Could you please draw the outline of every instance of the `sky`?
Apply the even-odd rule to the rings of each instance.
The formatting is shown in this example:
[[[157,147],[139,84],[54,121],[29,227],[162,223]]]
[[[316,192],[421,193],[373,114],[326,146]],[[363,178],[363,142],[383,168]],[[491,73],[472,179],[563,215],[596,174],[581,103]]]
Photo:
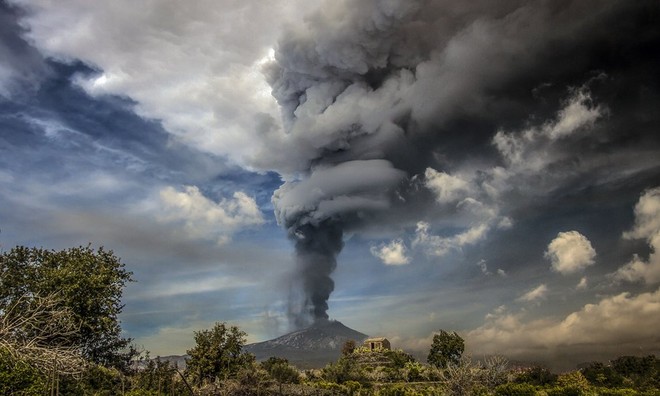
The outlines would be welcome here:
[[[561,368],[588,360],[660,353],[660,45],[660,4],[656,1],[513,1],[373,0],[173,1],[2,0],[0,4],[0,250],[20,245],[58,249],[89,244],[113,250],[136,280],[124,290],[123,334],[155,355],[183,354],[193,346],[193,333],[219,321],[235,324],[248,333],[248,342],[264,341],[318,320],[333,319],[368,335],[389,337],[394,347],[427,352],[434,332],[443,329],[459,332],[473,357],[501,353],[515,360],[547,362]]]

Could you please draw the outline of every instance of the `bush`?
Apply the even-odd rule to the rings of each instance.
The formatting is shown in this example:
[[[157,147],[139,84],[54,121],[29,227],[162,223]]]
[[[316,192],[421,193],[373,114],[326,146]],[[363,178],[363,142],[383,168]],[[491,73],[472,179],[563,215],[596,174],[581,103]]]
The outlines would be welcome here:
[[[379,396],[421,396],[422,394],[413,389],[400,384],[392,385],[381,387],[376,394]]]
[[[365,374],[359,365],[354,360],[349,357],[342,357],[335,363],[330,363],[322,369],[322,378],[329,382],[333,382],[338,384],[342,384],[348,381],[366,382],[366,378]]]
[[[619,387],[623,385],[625,378],[614,370],[611,366],[606,366],[600,362],[593,362],[581,370],[582,373],[592,385],[595,385],[607,388]]]
[[[47,394],[49,389],[47,378],[25,362],[16,360],[0,348],[0,394],[5,395],[11,395],[18,394],[27,396]]]
[[[425,367],[418,362],[406,362],[403,369],[403,374],[405,381],[410,382],[414,382],[421,381],[426,379],[426,372]]]
[[[519,383],[527,383],[533,385],[540,386],[544,386],[551,385],[555,383],[557,379],[557,375],[553,374],[546,368],[539,366],[535,366],[530,368],[523,371],[516,376],[514,382]]]
[[[495,395],[500,396],[534,396],[536,393],[536,387],[530,384],[524,383],[507,383],[497,386],[495,389]]]
[[[603,388],[597,388],[596,393],[600,396],[636,396],[640,394],[636,391],[636,390],[628,388],[615,389]]]
[[[359,395],[359,392],[362,388],[362,384],[356,381],[348,381],[344,383],[344,385],[348,391],[348,395],[352,395],[356,394],[357,391]]]
[[[338,392],[338,393],[343,395],[348,394],[348,389],[344,386],[341,385],[334,382],[324,381],[321,381],[313,383],[314,386],[321,389],[329,390],[333,392]]]
[[[136,389],[130,391],[126,393],[126,396],[160,396],[160,394],[156,391],[140,389]]]

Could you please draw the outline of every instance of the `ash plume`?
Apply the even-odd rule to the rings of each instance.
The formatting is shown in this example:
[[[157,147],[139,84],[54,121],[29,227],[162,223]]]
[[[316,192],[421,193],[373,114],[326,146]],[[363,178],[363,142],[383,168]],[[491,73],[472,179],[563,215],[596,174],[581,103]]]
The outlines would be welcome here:
[[[289,308],[292,324],[301,327],[320,320],[328,319],[328,299],[335,287],[331,275],[337,264],[337,257],[343,247],[342,239],[344,231],[360,223],[365,216],[383,211],[390,207],[391,197],[399,182],[405,178],[405,173],[392,167],[387,160],[367,160],[365,161],[350,161],[332,166],[315,170],[304,180],[297,182],[288,182],[278,189],[273,196],[278,222],[288,230],[289,237],[294,243],[296,256],[297,276],[302,294],[301,301],[292,301]]]
[[[449,2],[438,0],[326,1],[301,24],[288,27],[277,43],[274,60],[263,69],[281,110],[285,132],[263,132],[264,149],[253,160],[254,166],[277,170],[286,181],[272,198],[277,219],[295,245],[301,298],[290,309],[299,325],[328,317],[328,299],[334,288],[332,277],[345,233],[381,224],[393,229],[414,228],[417,221],[439,219],[447,210],[448,199],[433,199],[433,188],[424,188],[425,177],[437,175],[438,182],[457,179],[463,187],[453,192],[469,206],[490,213],[478,228],[480,240],[492,227],[504,227],[511,222],[498,215],[521,196],[519,188],[549,192],[557,182],[579,174],[585,180],[598,169],[598,155],[621,142],[623,129],[601,128],[599,146],[581,147],[579,137],[565,136],[555,144],[563,146],[561,156],[547,158],[563,165],[579,157],[580,170],[564,172],[560,165],[547,177],[537,177],[506,164],[493,141],[499,130],[523,130],[533,118],[548,120],[558,113],[575,87],[597,88],[589,99],[613,98],[620,87],[656,82],[647,49],[658,38],[657,28],[647,16],[654,2],[598,1],[502,1]],[[627,109],[651,104],[641,101],[617,104],[624,110],[610,119],[624,125],[635,117]],[[461,156],[467,152],[481,161],[478,169]],[[636,39],[640,26],[647,31],[644,41]],[[594,76],[616,77],[616,84]],[[423,242],[444,243],[430,235]],[[436,185],[440,195],[450,186]],[[464,179],[450,174],[461,169]],[[631,56],[638,60],[633,64],[627,61]]]

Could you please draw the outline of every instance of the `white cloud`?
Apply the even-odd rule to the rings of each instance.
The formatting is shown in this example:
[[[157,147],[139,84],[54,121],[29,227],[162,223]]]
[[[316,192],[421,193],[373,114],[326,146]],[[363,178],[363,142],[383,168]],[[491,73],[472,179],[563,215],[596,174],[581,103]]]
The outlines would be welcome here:
[[[596,255],[596,251],[593,248],[589,240],[583,235],[576,231],[559,232],[557,237],[551,241],[544,256],[551,261],[553,270],[565,275],[578,272],[595,263],[594,259]]]
[[[549,290],[545,284],[542,284],[537,287],[529,291],[517,299],[520,301],[529,302],[533,302],[545,299]]]
[[[210,274],[206,273],[200,276],[191,275],[189,279],[181,279],[181,277],[171,280],[166,280],[162,282],[153,282],[143,287],[137,292],[132,294],[131,298],[149,299],[173,297],[184,295],[212,292],[231,289],[248,288],[258,284],[253,280],[243,279],[239,277],[221,274]]]
[[[607,112],[603,107],[593,105],[590,94],[585,86],[580,89],[575,90],[563,108],[558,112],[555,120],[547,122],[540,127],[535,127],[516,133],[507,133],[500,130],[493,139],[493,143],[509,164],[508,170],[515,173],[526,172],[538,172],[554,161],[555,156],[562,154],[553,152],[551,148],[554,142],[588,129],[592,128],[596,121]]]
[[[645,239],[649,244],[652,250],[647,261],[635,254],[632,260],[613,274],[615,279],[628,281],[632,282],[641,280],[649,284],[654,284],[660,282],[660,186],[643,193],[635,207],[635,225],[633,229],[623,234],[623,237],[627,239]]]
[[[460,251],[464,246],[473,245],[484,239],[490,228],[489,223],[481,223],[472,227],[461,233],[446,237],[429,234],[430,224],[425,222],[418,222],[416,227],[415,236],[412,245],[415,247],[421,247],[428,255],[440,257],[448,254],[453,251]]]
[[[161,120],[166,130],[182,141],[203,151],[225,156],[243,165],[262,148],[260,134],[277,132],[279,111],[261,71],[262,64],[272,57],[272,46],[282,24],[299,17],[317,5],[304,1],[277,0],[265,2],[248,0],[239,2],[203,0],[180,2],[159,2],[123,0],[90,3],[84,0],[63,0],[56,3],[46,0],[15,0],[30,11],[22,20],[30,40],[41,52],[60,60],[79,59],[99,69],[100,75],[78,77],[77,83],[91,95],[114,95],[127,96],[136,101],[136,111],[145,118]]]
[[[545,124],[542,130],[543,134],[554,140],[570,135],[583,128],[591,127],[598,119],[604,115],[604,110],[599,106],[594,106],[589,92],[583,88],[575,92],[573,97],[570,98],[566,106],[559,111],[557,122]]]
[[[190,238],[215,239],[220,243],[226,243],[229,239],[231,234],[245,227],[260,225],[264,222],[262,214],[253,198],[240,191],[234,193],[232,199],[223,199],[217,203],[204,196],[196,186],[186,186],[182,192],[170,186],[160,190],[160,200],[163,207],[159,217],[162,221],[178,223],[182,223],[185,231]]]
[[[575,348],[583,346],[596,346],[618,354],[633,352],[637,350],[652,350],[660,347],[660,340],[657,336],[657,330],[660,326],[660,289],[653,292],[645,293],[635,296],[626,293],[604,298],[595,304],[587,304],[577,311],[571,313],[559,320],[548,318],[526,320],[526,312],[512,313],[500,310],[488,315],[483,326],[469,332],[466,338],[472,349],[482,354],[493,354],[506,352],[509,356],[523,358],[531,356],[538,356],[539,350],[544,350],[545,356],[552,356],[553,351],[568,353],[575,353]]]
[[[488,269],[486,261],[486,260],[481,259],[477,264],[480,268],[482,273],[483,274],[487,276],[493,275],[492,274]]]
[[[376,246],[372,246],[370,250],[373,255],[381,260],[386,265],[404,265],[409,263],[410,259],[407,255],[407,250],[405,245],[401,239],[395,239],[389,243]]]
[[[433,191],[437,202],[440,203],[451,203],[465,198],[467,194],[470,190],[470,186],[468,182],[458,177],[450,175],[444,172],[439,172],[431,168],[427,168],[424,177],[426,187]]]
[[[587,289],[588,285],[588,281],[586,276],[584,277],[582,277],[580,281],[576,287],[576,290],[583,290]]]

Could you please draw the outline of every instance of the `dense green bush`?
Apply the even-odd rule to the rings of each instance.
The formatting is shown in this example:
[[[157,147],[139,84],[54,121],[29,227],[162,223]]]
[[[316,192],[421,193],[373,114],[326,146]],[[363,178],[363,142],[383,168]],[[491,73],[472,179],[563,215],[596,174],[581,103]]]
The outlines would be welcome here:
[[[640,394],[640,393],[633,389],[627,388],[612,389],[608,388],[597,388],[595,393],[601,396],[636,396]]]
[[[379,389],[377,393],[378,396],[417,396],[422,395],[415,390],[407,387],[401,384],[397,384],[395,385],[391,385],[385,386]]]
[[[526,383],[539,386],[544,386],[551,385],[555,383],[557,379],[557,375],[553,374],[550,370],[544,367],[538,366],[534,366],[518,373],[515,377],[514,382],[521,383]]]
[[[48,394],[49,384],[48,379],[28,364],[22,361],[14,359],[4,350],[0,348],[0,395],[13,395],[18,394],[27,396]]]
[[[536,393],[536,387],[530,384],[524,383],[505,383],[507,384],[498,385],[495,389],[495,395],[500,396],[534,396]]]

